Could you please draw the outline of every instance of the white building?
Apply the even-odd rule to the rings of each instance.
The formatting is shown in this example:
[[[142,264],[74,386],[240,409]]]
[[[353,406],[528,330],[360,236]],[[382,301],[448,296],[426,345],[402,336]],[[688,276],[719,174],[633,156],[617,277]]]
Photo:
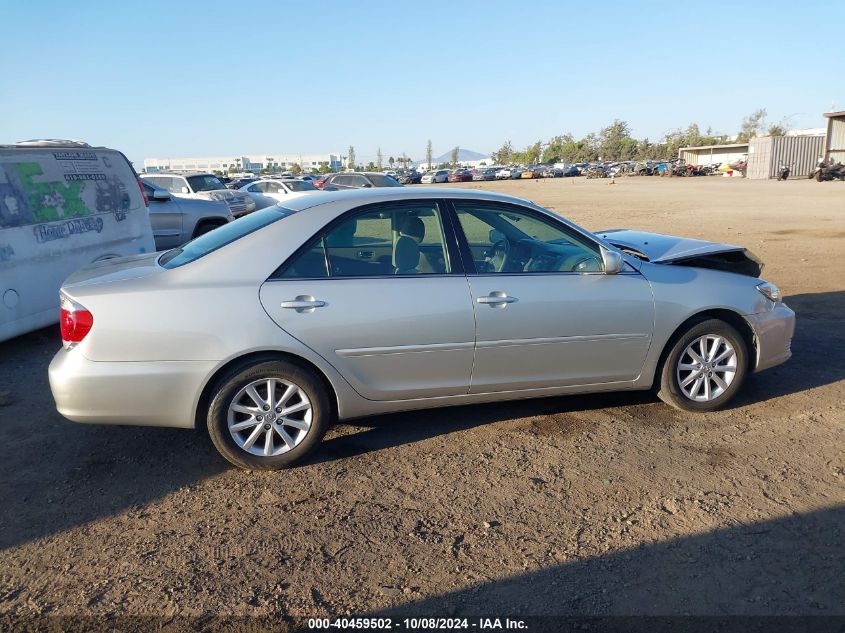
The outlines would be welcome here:
[[[334,172],[343,168],[340,154],[289,154],[278,152],[268,152],[266,153],[234,156],[230,155],[178,158],[144,158],[144,171],[148,173],[169,171],[174,172],[245,172],[249,171],[257,173],[266,168],[275,171],[289,170],[295,164],[300,166],[303,171],[317,171],[324,163]]]

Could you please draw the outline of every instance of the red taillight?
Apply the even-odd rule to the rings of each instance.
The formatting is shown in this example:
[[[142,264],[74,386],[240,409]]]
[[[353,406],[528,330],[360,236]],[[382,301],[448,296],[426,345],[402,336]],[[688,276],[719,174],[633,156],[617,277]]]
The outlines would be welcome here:
[[[92,328],[93,324],[93,315],[86,309],[63,296],[61,299],[60,318],[60,328],[62,340],[67,349],[82,341]]]
[[[149,206],[149,200],[144,187],[139,177],[135,176],[143,198],[145,206]]]

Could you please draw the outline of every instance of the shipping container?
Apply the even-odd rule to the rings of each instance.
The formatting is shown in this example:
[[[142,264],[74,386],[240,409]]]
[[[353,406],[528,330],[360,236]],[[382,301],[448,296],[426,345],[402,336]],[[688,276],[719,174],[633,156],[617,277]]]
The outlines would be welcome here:
[[[768,179],[777,178],[778,172],[781,166],[786,164],[790,169],[790,177],[795,178],[807,177],[814,169],[823,156],[824,150],[824,136],[769,136],[757,137],[750,139],[747,170],[747,178],[752,179]]]
[[[825,150],[825,158],[836,162],[845,163],[845,111],[824,114],[828,119],[827,132]]]

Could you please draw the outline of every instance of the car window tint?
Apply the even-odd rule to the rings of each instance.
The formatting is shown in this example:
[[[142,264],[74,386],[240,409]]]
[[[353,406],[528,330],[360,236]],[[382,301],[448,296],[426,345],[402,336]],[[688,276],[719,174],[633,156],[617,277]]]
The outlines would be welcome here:
[[[486,273],[601,272],[601,259],[598,247],[569,229],[562,223],[508,206],[489,203],[455,202],[455,207],[460,225],[469,244],[477,272]]]
[[[284,278],[315,278],[328,277],[328,272],[324,238],[320,238],[312,245],[300,254],[286,267],[282,271],[277,277]]]
[[[317,237],[314,242],[282,266],[278,278],[324,276],[315,272],[321,270],[318,253],[328,261],[328,274],[332,277],[388,276],[426,274],[445,274],[450,272],[439,206],[434,202],[381,206],[375,210],[364,211],[348,217]]]
[[[247,188],[247,191],[254,193],[261,193],[262,191],[260,184],[253,184]]]
[[[288,181],[284,183],[293,191],[297,192],[302,191],[314,191],[319,189],[310,182],[304,181]]]

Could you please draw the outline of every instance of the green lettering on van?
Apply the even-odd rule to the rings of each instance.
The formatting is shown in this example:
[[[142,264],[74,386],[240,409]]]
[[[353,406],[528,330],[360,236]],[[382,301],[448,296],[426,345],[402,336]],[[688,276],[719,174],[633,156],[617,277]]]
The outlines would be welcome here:
[[[84,183],[77,181],[66,183],[58,181],[46,182],[33,182],[33,177],[44,175],[39,163],[15,163],[14,166],[28,199],[29,206],[36,222],[50,222],[63,219],[90,216],[91,211],[80,196]]]

